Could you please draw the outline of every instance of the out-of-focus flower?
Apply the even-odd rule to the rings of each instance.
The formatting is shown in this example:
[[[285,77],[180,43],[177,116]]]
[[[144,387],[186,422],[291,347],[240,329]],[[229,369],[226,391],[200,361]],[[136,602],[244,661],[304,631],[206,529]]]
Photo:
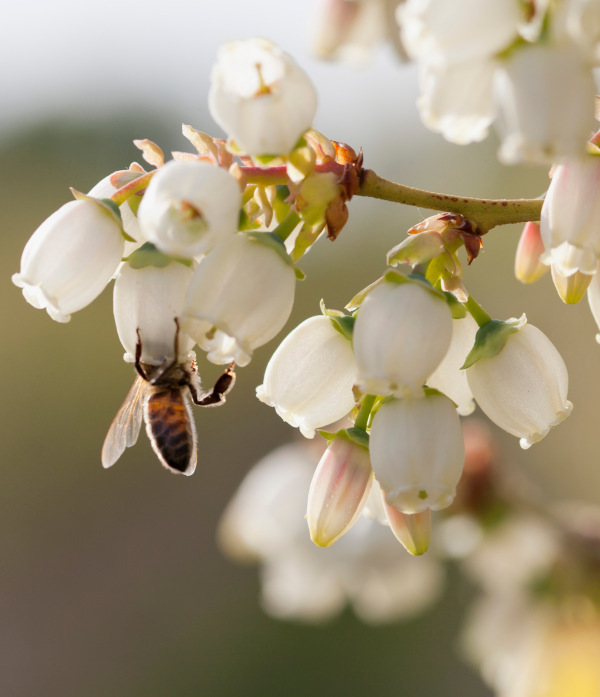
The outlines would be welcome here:
[[[420,393],[424,383],[442,359],[448,349],[452,334],[452,320],[450,311],[444,299],[418,282],[408,282],[403,283],[389,282],[383,283],[370,292],[360,307],[353,333],[353,346],[359,370],[358,385],[363,392],[385,396],[391,394],[398,397]]]
[[[282,329],[290,314],[294,299],[296,278],[293,266],[281,243],[268,233],[245,234],[237,233],[222,242],[200,262],[190,283],[183,312],[182,329],[194,339],[200,348],[208,352],[208,358],[212,363],[225,364],[235,361],[240,367],[248,364],[255,349],[271,339]]]
[[[561,43],[557,45],[548,44],[524,45],[510,52],[509,56],[501,61],[497,79],[498,103],[501,109],[500,130],[503,135],[499,155],[500,159],[507,164],[513,164],[524,160],[531,162],[554,162],[567,158],[585,154],[587,139],[593,122],[595,89],[591,67],[577,45]]]
[[[521,447],[528,448],[546,436],[552,427],[558,425],[571,413],[572,405],[567,399],[568,375],[564,361],[550,340],[537,328],[527,323],[524,315],[520,320],[508,320],[516,330],[509,335],[503,348],[493,356],[481,358],[466,370],[468,381],[476,402],[488,417],[502,429],[520,438]]]
[[[394,13],[394,8],[399,4],[399,0],[323,0],[320,15],[314,22],[313,50],[318,58],[324,60],[341,60],[355,66],[365,65],[375,46],[389,37],[392,31],[397,33],[398,29],[392,20]]]
[[[543,264],[540,259],[545,250],[543,241],[541,236],[540,225],[536,222],[527,222],[523,228],[517,249],[515,260],[515,275],[518,280],[524,283],[532,283],[538,280],[548,271],[548,266]]]
[[[311,542],[305,519],[306,496],[319,455],[313,441],[280,447],[261,460],[247,475],[223,515],[219,530],[219,540],[224,551],[242,561],[255,560],[261,563],[262,605],[274,617],[320,623],[340,612],[346,603],[350,604],[360,619],[371,624],[387,623],[418,614],[437,599],[442,587],[443,569],[433,556],[412,558],[403,551],[390,531],[377,522],[360,517],[351,529],[331,547],[322,550]]]
[[[124,263],[121,267],[114,286],[113,306],[116,326],[120,341],[125,349],[124,361],[134,362],[139,329],[139,338],[142,344],[141,362],[148,365],[159,365],[169,358],[177,358],[182,364],[195,343],[181,331],[178,336],[178,344],[179,356],[173,356],[177,327],[174,319],[181,317],[186,292],[193,273],[192,267],[172,260],[165,266],[159,266],[149,263],[143,266],[137,266],[135,252],[128,262]]]
[[[307,519],[312,541],[322,547],[326,547],[334,543],[356,522],[369,495],[373,477],[368,448],[354,442],[342,432],[329,445],[319,463],[312,480],[308,496]]]
[[[209,96],[209,109],[214,119],[244,153],[255,156],[287,154],[292,150],[304,132],[311,127],[317,105],[317,95],[311,81],[293,58],[266,39],[256,38],[226,43],[219,50],[217,62],[212,72]]]
[[[596,273],[597,261],[600,256],[600,198],[597,194],[600,190],[600,156],[590,156],[562,163],[555,170],[542,207],[541,220],[541,233],[546,252],[541,259],[546,265],[557,264],[564,276],[577,271],[590,275]]]
[[[426,381],[427,385],[443,393],[456,404],[459,415],[466,416],[472,413],[475,408],[473,396],[469,387],[465,370],[461,370],[466,358],[473,346],[478,328],[477,324],[471,315],[467,314],[463,319],[452,319],[452,337],[450,345],[446,354],[439,365]]]
[[[600,331],[600,275],[596,273],[588,287],[587,294],[588,302],[593,316]],[[600,334],[596,334],[596,341],[600,344]]]
[[[218,242],[233,235],[237,229],[242,201],[238,183],[226,170],[205,162],[172,160],[159,169],[149,184],[138,209],[138,218],[144,238],[156,245],[159,250],[169,255],[189,258],[207,253]]]
[[[426,509],[438,510],[449,506],[454,498],[457,484],[463,468],[465,453],[460,420],[451,401],[439,393],[384,402],[375,414],[371,430],[370,441],[371,464],[381,487],[386,493],[386,502],[406,514],[420,513]]]
[[[356,403],[352,389],[357,377],[357,369],[350,341],[334,328],[329,318],[325,316],[317,316],[305,320],[289,334],[275,351],[266,368],[263,384],[257,388],[257,397],[267,404],[274,407],[281,418],[294,427],[298,427],[305,437],[312,438],[316,429],[338,420],[347,414]]]
[[[72,313],[84,308],[98,296],[109,282],[121,261],[124,249],[124,241],[120,219],[111,209],[98,201],[87,199],[69,202],[61,207],[40,225],[26,244],[22,255],[20,272],[12,276],[13,283],[23,289],[24,298],[37,309],[46,309],[51,318],[60,322],[69,322]]]

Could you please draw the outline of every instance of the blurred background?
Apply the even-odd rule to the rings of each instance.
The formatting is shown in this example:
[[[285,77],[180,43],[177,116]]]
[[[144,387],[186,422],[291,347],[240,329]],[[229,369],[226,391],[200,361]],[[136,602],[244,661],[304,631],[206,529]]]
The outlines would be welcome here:
[[[417,692],[432,697],[480,697],[491,693],[460,660],[454,642],[473,589],[453,573],[440,601],[416,620],[374,627],[363,624],[349,611],[319,627],[272,620],[261,612],[256,569],[236,566],[221,555],[214,540],[219,517],[247,470],[273,448],[294,438],[296,434],[253,396],[277,339],[257,352],[250,366],[239,371],[237,385],[223,409],[198,410],[199,465],[192,479],[171,476],[157,463],[144,434],[110,471],[102,471],[99,454],[106,432],[135,375],[124,362],[112,319],[110,287],[95,303],[61,326],[27,304],[9,279],[18,269],[22,247],[39,223],[70,198],[69,185],[85,192],[108,173],[141,159],[133,138],[151,138],[167,151],[190,149],[180,133],[181,122],[220,136],[205,107],[209,76],[218,46],[227,39],[264,35],[292,54],[313,78],[321,99],[315,128],[364,152],[366,166],[391,179],[433,190],[488,198],[536,197],[548,186],[544,169],[501,167],[495,159],[496,140],[465,148],[448,144],[421,127],[415,107],[415,68],[400,63],[391,49],[381,48],[362,69],[317,62],[310,53],[319,0],[284,5],[276,0],[148,3],[106,1],[93,12],[83,2],[15,2],[2,9],[0,146],[1,298],[4,328],[1,345],[3,373],[0,535],[0,695],[8,697],[142,697],[205,695],[377,695],[383,697]],[[554,341],[569,367],[574,415],[529,452],[520,450],[517,440],[495,430],[504,468],[528,473],[549,500],[600,500],[600,469],[597,462],[600,347],[593,340],[597,330],[585,301],[573,308],[561,304],[548,276],[532,287],[521,287],[511,273],[520,227],[495,229],[485,240],[485,251],[465,274],[467,287],[495,318],[526,315]],[[286,331],[317,311],[320,298],[337,309],[382,272],[386,251],[429,212],[358,198],[350,203],[350,221],[335,244],[323,239],[301,264],[309,278],[298,286],[297,303]],[[218,370],[201,362],[200,369],[208,385]]]

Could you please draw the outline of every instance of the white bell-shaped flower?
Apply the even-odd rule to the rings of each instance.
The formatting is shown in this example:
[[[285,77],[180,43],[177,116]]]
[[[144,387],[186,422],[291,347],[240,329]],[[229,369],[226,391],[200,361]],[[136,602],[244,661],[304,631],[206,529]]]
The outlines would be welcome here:
[[[114,315],[118,336],[125,350],[124,361],[134,362],[138,339],[137,332],[138,328],[142,347],[141,362],[150,365],[160,365],[167,359],[174,358],[175,337],[177,330],[176,319],[181,315],[188,286],[193,274],[193,268],[176,261],[172,261],[165,266],[161,267],[151,264],[138,268],[126,262],[122,265],[115,282],[113,301]],[[192,350],[194,342],[181,331],[178,337],[178,359],[183,363],[188,353]]]
[[[431,130],[440,133],[449,141],[459,144],[466,144],[483,140],[488,134],[489,127],[495,117],[494,91],[493,87],[497,61],[488,58],[479,60],[453,63],[426,61],[420,66],[420,95],[417,101],[420,116],[425,126]]]
[[[443,393],[457,405],[458,415],[465,416],[470,414],[476,409],[472,393],[469,387],[465,370],[461,369],[467,356],[473,347],[478,329],[478,324],[468,312],[464,318],[452,320],[452,338],[448,351],[436,369],[428,378],[426,384],[430,387],[434,388]]]
[[[208,252],[218,242],[231,235],[237,230],[241,205],[241,193],[237,181],[224,169],[205,162],[172,160],[159,169],[150,182],[138,208],[138,219],[144,238],[152,243],[161,251],[172,256],[191,258]]]
[[[352,388],[357,378],[357,368],[350,341],[334,328],[329,318],[321,315],[305,320],[287,336],[273,354],[266,368],[263,384],[257,388],[257,398],[275,408],[278,415],[289,424],[300,429],[304,437],[313,438],[316,429],[339,420],[353,408],[355,401]]]
[[[542,207],[540,226],[546,252],[541,258],[541,262],[551,265],[557,263],[563,275],[579,271],[585,274],[595,274],[597,267],[597,261],[600,256],[600,192],[600,156],[589,156],[565,162],[555,169],[549,188]]]
[[[23,289],[24,298],[37,309],[46,309],[51,318],[60,322],[68,322],[72,313],[86,307],[101,293],[116,271],[124,252],[124,239],[120,222],[115,214],[101,203],[89,199],[72,201],[64,205],[43,222],[28,241],[22,255],[20,272],[12,276],[13,283]]]
[[[468,381],[475,399],[482,410],[494,423],[507,432],[520,438],[521,447],[528,448],[546,436],[551,428],[564,420],[572,412],[572,404],[567,400],[568,382],[567,368],[561,356],[550,340],[537,328],[527,323],[523,315],[520,328],[509,336],[500,352],[493,356],[482,358],[466,369]]]
[[[465,456],[463,436],[459,417],[451,401],[443,395],[434,393],[421,396],[387,401],[383,403],[374,416],[370,437],[371,462],[375,475],[386,495],[386,502],[403,513],[412,514],[423,512],[427,509],[438,510],[449,506],[454,499],[456,487],[461,475]]]
[[[290,152],[304,132],[311,127],[317,105],[317,97],[315,89],[309,78],[293,58],[266,39],[255,38],[227,43],[220,48],[217,62],[213,69],[209,97],[209,108],[212,116],[228,135],[232,137],[239,148],[249,155],[278,155]]]
[[[370,492],[373,477],[368,448],[358,444],[346,436],[338,436],[329,445],[319,463],[312,480],[308,496],[307,519],[312,541],[320,547],[326,547],[332,544],[353,526],[360,515]]]
[[[444,0],[407,0],[399,6],[397,13],[404,45],[411,58],[418,59],[430,58],[448,63],[457,63],[491,57],[504,49],[517,38],[517,30],[522,18],[522,10],[518,0],[479,0],[475,4],[469,0],[455,0],[451,2]]]
[[[422,386],[443,358],[449,347],[452,334],[452,320],[451,313],[444,299],[418,282],[384,282],[369,293],[360,308],[354,328],[353,341],[355,355],[359,370],[358,385],[363,392],[385,396],[392,395],[399,397],[415,393],[420,394]]]
[[[294,299],[296,275],[292,264],[282,246],[267,233],[246,234],[236,233],[222,242],[200,262],[191,281],[184,306],[182,330],[190,335],[202,349],[208,352],[208,359],[215,364],[225,364],[235,361],[240,367],[248,364],[255,349],[273,338],[284,326],[290,315]]]
[[[508,165],[523,161],[538,162],[555,162],[565,158],[584,154],[589,133],[593,124],[595,89],[591,66],[587,63],[577,45],[562,44],[524,45],[514,50],[501,64],[497,79],[497,99],[501,112],[499,127],[502,134],[502,144],[499,151],[499,158]]]

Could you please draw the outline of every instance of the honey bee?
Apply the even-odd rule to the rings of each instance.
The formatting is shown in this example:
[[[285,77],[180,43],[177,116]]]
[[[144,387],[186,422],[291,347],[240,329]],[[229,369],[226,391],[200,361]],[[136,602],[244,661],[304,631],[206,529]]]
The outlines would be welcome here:
[[[234,363],[230,364],[226,371],[218,378],[212,390],[201,394],[195,359],[182,364],[178,360],[179,322],[175,318],[176,328],[174,347],[174,358],[169,358],[157,366],[141,363],[142,344],[138,328],[135,361],[135,366],[138,376],[110,426],[102,448],[102,462],[104,469],[112,466],[127,448],[136,444],[143,418],[149,440],[160,462],[171,472],[192,475],[195,469],[197,458],[197,436],[190,401],[199,406],[209,407],[223,404],[235,381]]]

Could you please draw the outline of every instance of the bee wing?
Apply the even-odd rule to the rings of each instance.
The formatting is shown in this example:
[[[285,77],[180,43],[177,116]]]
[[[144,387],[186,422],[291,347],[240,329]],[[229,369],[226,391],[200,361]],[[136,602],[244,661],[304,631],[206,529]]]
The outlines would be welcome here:
[[[142,420],[142,410],[145,381],[138,376],[117,413],[109,429],[102,448],[102,464],[105,469],[112,466],[119,458],[127,447],[133,446],[137,442]]]

